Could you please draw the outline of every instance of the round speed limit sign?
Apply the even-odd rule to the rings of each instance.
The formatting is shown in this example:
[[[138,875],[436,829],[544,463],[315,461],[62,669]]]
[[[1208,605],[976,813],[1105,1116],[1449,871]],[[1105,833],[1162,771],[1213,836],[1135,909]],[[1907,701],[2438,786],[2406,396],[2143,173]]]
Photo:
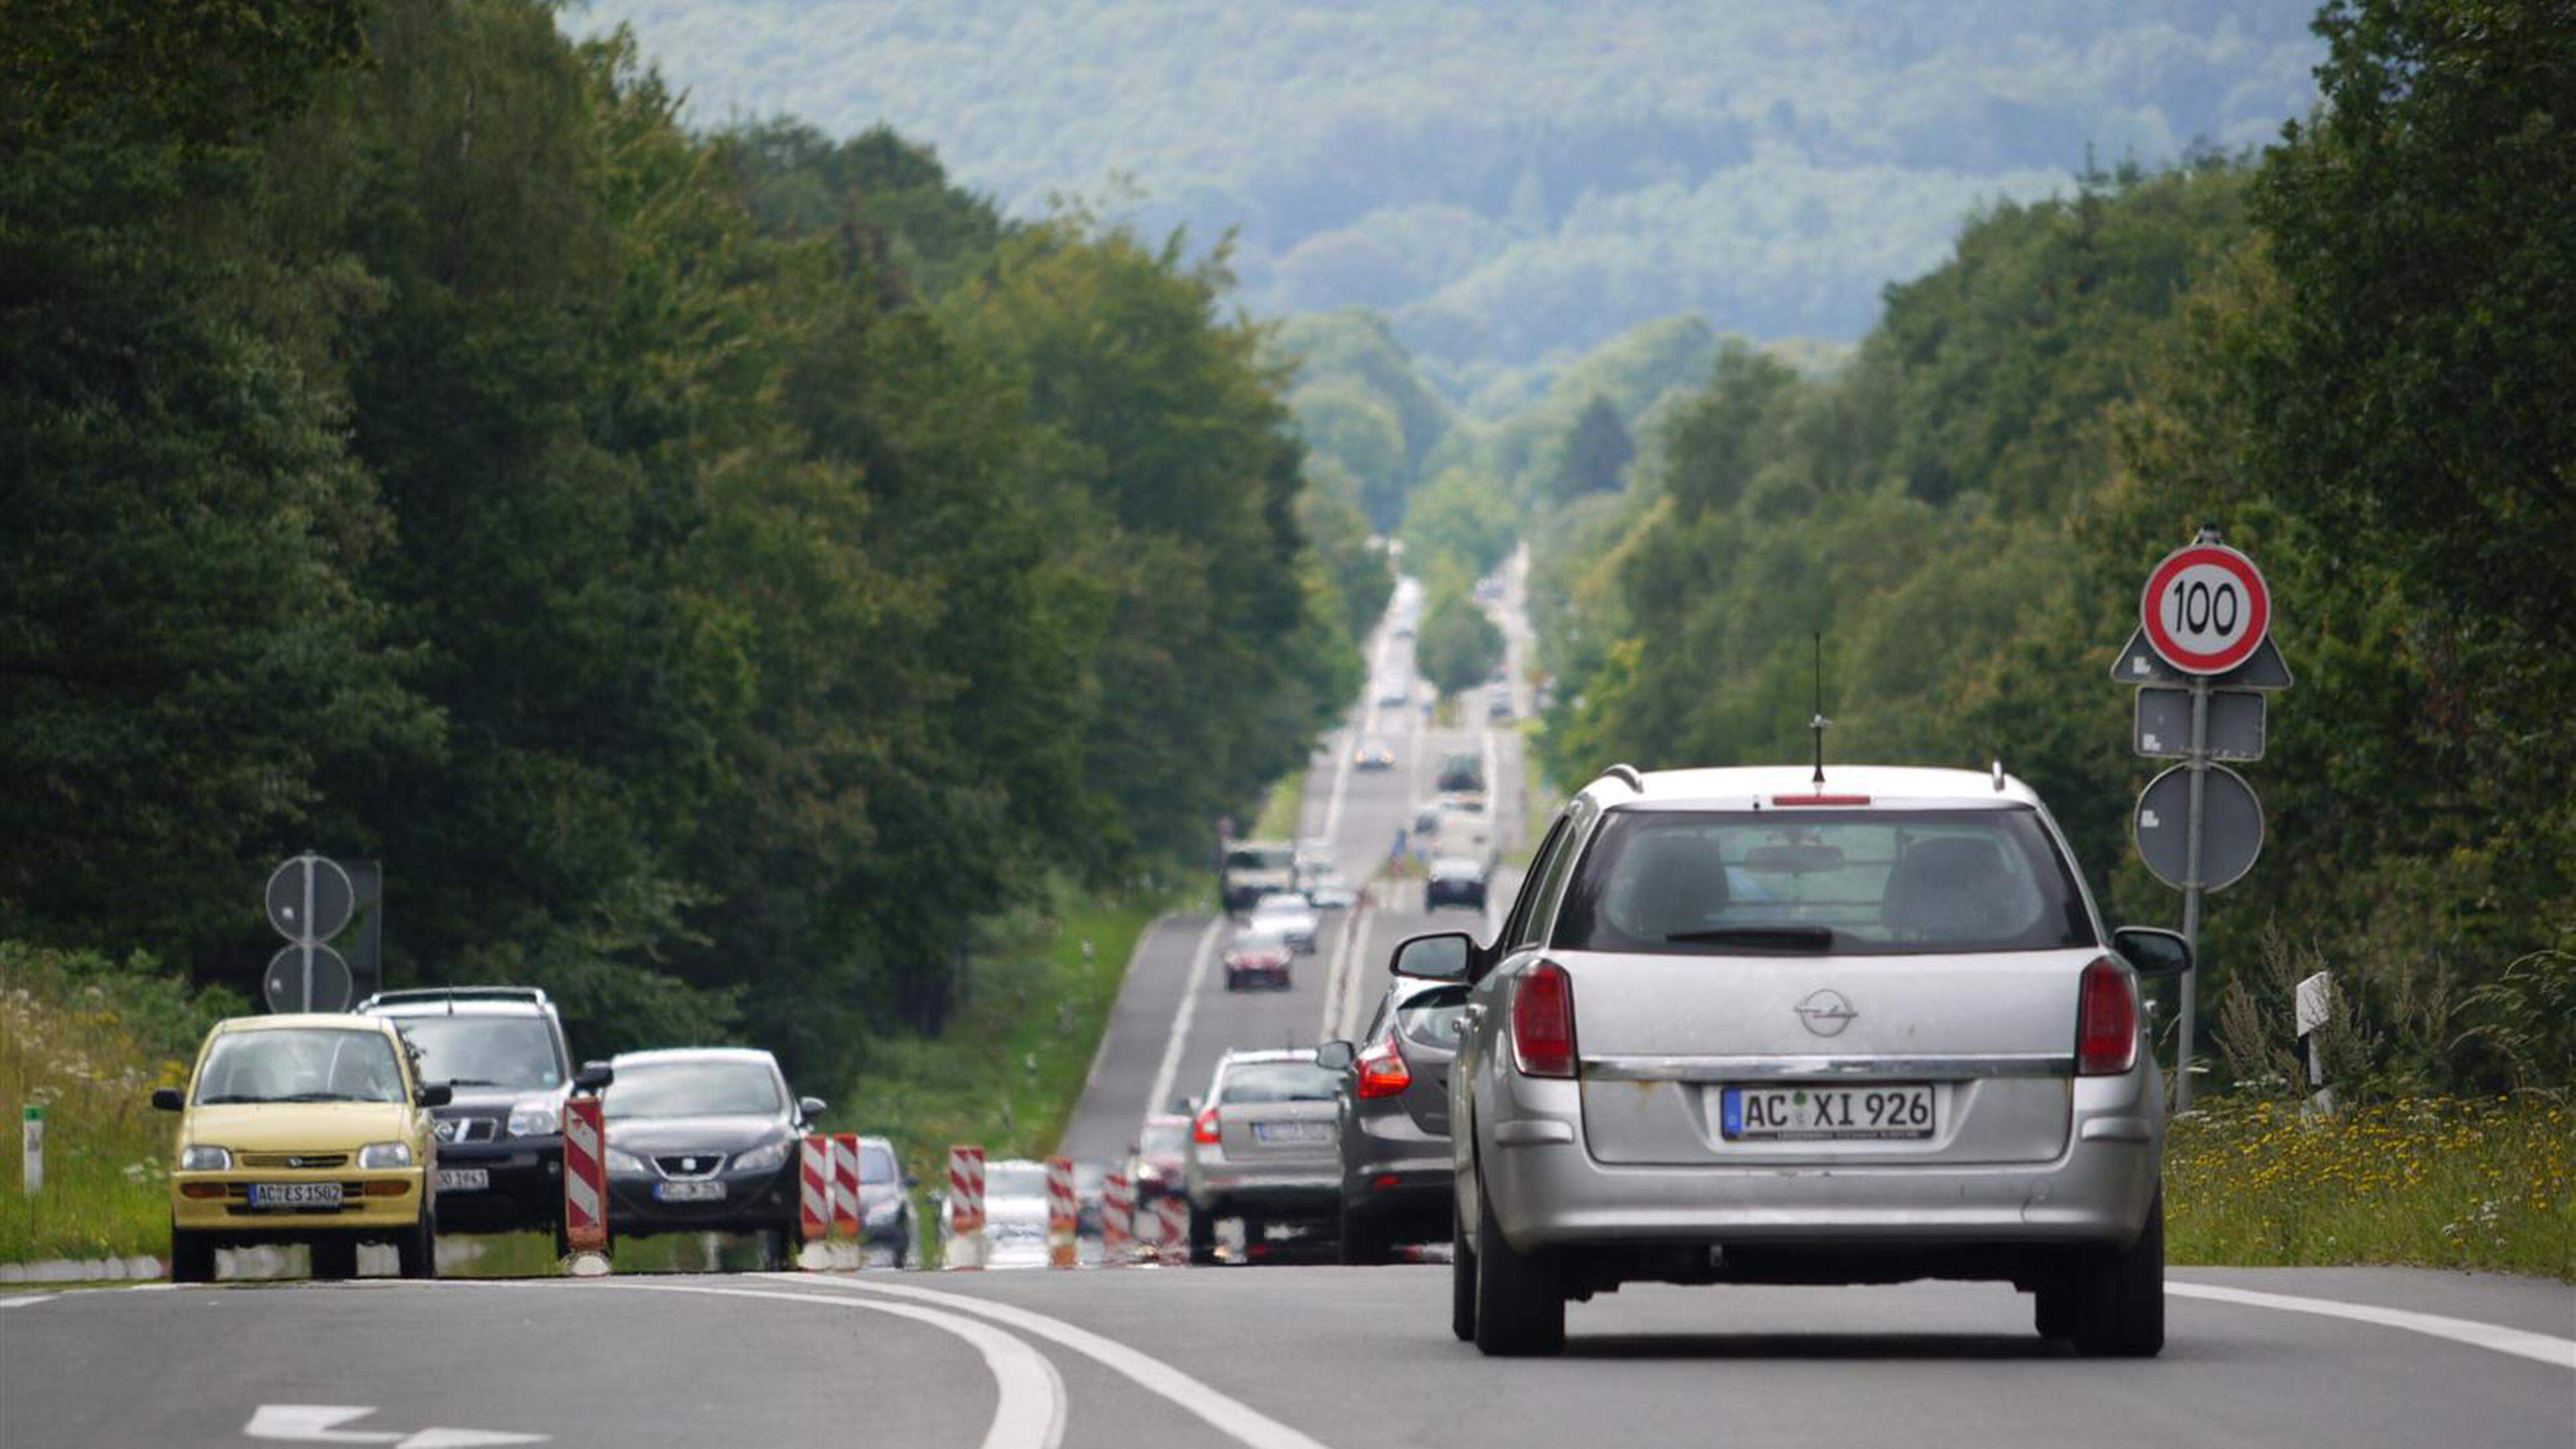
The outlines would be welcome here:
[[[2165,662],[2186,674],[2222,674],[2245,663],[2261,644],[2268,630],[2270,607],[2267,585],[2251,560],[2236,550],[2216,543],[2195,543],[2168,556],[2152,571],[2141,599],[2141,625],[2148,643]]]

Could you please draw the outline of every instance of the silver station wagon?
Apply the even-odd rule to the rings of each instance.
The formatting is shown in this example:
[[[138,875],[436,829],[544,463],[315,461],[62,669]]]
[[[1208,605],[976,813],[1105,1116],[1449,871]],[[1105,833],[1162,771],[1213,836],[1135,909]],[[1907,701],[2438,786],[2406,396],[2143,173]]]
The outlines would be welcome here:
[[[1397,949],[1398,973],[1472,984],[1450,1090],[1457,1244],[1452,1328],[1490,1354],[1548,1354],[1562,1348],[1566,1303],[1631,1282],[1887,1283],[1926,1278],[2004,1280],[2035,1296],[2037,1331],[2089,1353],[2150,1356],[2162,1348],[2162,1081],[2143,1037],[2139,978],[2191,969],[2185,942],[2171,931],[2105,930],[2057,826],[2031,790],[2002,773],[1896,768],[1760,768],[1640,772],[1620,765],[1565,804],[1551,827],[1493,944],[1453,932],[1414,937]]]

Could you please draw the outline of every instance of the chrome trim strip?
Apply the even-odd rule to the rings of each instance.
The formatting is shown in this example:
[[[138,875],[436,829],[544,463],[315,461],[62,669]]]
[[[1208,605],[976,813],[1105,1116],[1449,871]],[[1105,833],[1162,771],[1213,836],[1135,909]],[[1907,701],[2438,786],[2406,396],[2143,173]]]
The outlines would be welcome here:
[[[1607,1056],[1582,1059],[1582,1076],[1589,1080],[1639,1082],[1713,1083],[1779,1080],[1858,1080],[1905,1081],[2072,1077],[2074,1065],[2072,1054],[2033,1054],[1903,1056]]]

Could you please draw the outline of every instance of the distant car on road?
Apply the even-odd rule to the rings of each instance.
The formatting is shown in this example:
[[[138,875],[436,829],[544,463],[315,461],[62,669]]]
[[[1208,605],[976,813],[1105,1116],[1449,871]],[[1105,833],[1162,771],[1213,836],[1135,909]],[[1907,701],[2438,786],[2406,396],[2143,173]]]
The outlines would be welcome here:
[[[1224,953],[1225,988],[1230,992],[1260,986],[1278,990],[1292,989],[1291,975],[1294,951],[1284,937],[1268,929],[1248,928],[1235,938]]]
[[[1425,882],[1425,910],[1435,910],[1445,906],[1460,906],[1482,912],[1486,903],[1488,870],[1485,861],[1474,857],[1442,855],[1432,859]]]
[[[1296,951],[1309,954],[1316,949],[1320,931],[1320,919],[1314,907],[1304,896],[1290,890],[1263,896],[1255,902],[1246,930],[1279,935]]]
[[[1633,1281],[1835,1283],[1951,1278],[2002,1280],[2034,1295],[2037,1331],[2093,1355],[2150,1356],[2163,1346],[2162,1080],[2143,1038],[2139,978],[2190,970],[2190,949],[2171,931],[2105,929],[2058,827],[2029,787],[1997,773],[1836,766],[1817,784],[1805,767],[1608,772],[1557,814],[1492,947],[1458,931],[1413,937],[1397,949],[1397,972],[1468,985],[1467,1023],[1449,1083],[1456,1226],[1451,1327],[1490,1354],[1548,1354],[1562,1348],[1565,1303]]]
[[[1436,788],[1443,793],[1471,794],[1481,796],[1487,788],[1482,754],[1470,751],[1453,752],[1445,756],[1436,775]]]
[[[596,1091],[609,1081],[604,1064],[576,1072],[558,1014],[544,991],[531,987],[465,986],[382,991],[358,1003],[357,1012],[389,1019],[414,1051],[422,1080],[447,1083],[453,1093],[449,1105],[436,1109],[438,1215],[442,1232],[543,1230],[556,1236],[558,1257],[564,1253],[561,1112],[578,1079],[584,1091]]]
[[[1223,909],[1231,913],[1248,910],[1264,896],[1296,889],[1295,850],[1287,841],[1240,841],[1228,847],[1223,858],[1220,884]]]
[[[909,1266],[917,1239],[916,1220],[908,1189],[910,1185],[900,1167],[892,1140],[878,1136],[863,1136],[858,1139],[862,1230],[865,1246],[888,1251],[895,1267]]]
[[[218,1022],[204,1042],[185,1088],[158,1088],[150,1098],[155,1109],[181,1113],[170,1180],[172,1279],[183,1283],[212,1281],[216,1249],[263,1243],[306,1245],[316,1278],[351,1278],[360,1241],[392,1243],[404,1278],[436,1276],[433,1111],[449,1101],[449,1088],[419,1078],[411,1053],[388,1020],[356,1014],[286,1014]]]
[[[608,1223],[612,1236],[641,1237],[670,1232],[724,1231],[755,1235],[762,1266],[774,1270],[790,1267],[799,1231],[798,1145],[809,1124],[825,1107],[819,1099],[794,1097],[770,1052],[741,1048],[687,1048],[622,1053],[610,1062],[616,1077],[602,1096],[607,1129]]]
[[[1358,891],[1337,870],[1327,870],[1317,873],[1309,882],[1305,891],[1306,898],[1318,911],[1348,909],[1357,905]]]
[[[1338,1098],[1337,1133],[1341,1164],[1340,1252],[1344,1264],[1362,1265],[1389,1262],[1395,1243],[1447,1242],[1451,1230],[1452,1151],[1449,1139],[1448,1074],[1463,1021],[1468,989],[1461,983],[1394,977],[1357,1044],[1333,1041],[1319,1049],[1320,1062],[1345,1069]]]
[[[1271,1221],[1300,1221],[1329,1229],[1338,1223],[1340,1177],[1335,1123],[1338,1074],[1317,1065],[1315,1047],[1279,1050],[1230,1050],[1220,1058],[1206,1093],[1196,1108],[1186,1162],[1187,1189],[1190,1205],[1189,1260],[1200,1265],[1215,1262],[1215,1223],[1220,1217],[1240,1218],[1247,1247],[1261,1243]]]
[[[1507,722],[1515,718],[1515,710],[1508,689],[1498,686],[1489,693],[1486,718],[1491,722]]]
[[[1374,740],[1367,740],[1360,743],[1353,751],[1353,767],[1360,772],[1380,772],[1392,770],[1397,762],[1394,750],[1382,742]]]
[[[1376,703],[1383,707],[1405,706],[1411,702],[1412,687],[1409,681],[1390,680],[1381,682],[1377,687]]]
[[[1140,1209],[1163,1196],[1186,1196],[1186,1159],[1192,1120],[1185,1114],[1156,1114],[1143,1119],[1136,1142],[1132,1144],[1125,1169],[1130,1181],[1135,1205]]]

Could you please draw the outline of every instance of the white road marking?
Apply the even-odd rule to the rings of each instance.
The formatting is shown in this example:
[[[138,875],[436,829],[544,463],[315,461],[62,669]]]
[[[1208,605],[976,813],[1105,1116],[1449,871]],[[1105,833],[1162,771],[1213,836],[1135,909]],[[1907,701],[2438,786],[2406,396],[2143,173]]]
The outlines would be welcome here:
[[[1319,1442],[1150,1355],[1051,1316],[1014,1306],[947,1292],[879,1282],[834,1279],[815,1285],[858,1295],[884,1294],[936,1303],[963,1312],[975,1314],[1078,1352],[1184,1409],[1249,1449],[1327,1449]],[[796,1282],[793,1275],[764,1275]]]
[[[981,1442],[982,1449],[1058,1449],[1066,1428],[1066,1396],[1061,1378],[1047,1357],[1021,1340],[981,1322],[937,1309],[859,1299],[840,1299],[812,1293],[676,1284],[627,1283],[601,1285],[620,1290],[685,1293],[860,1308],[924,1323],[964,1340],[982,1355],[997,1387],[997,1404],[992,1422]],[[764,1274],[781,1282],[814,1282],[794,1274]],[[922,1296],[947,1301],[948,1295],[926,1294]]]
[[[1343,1019],[1352,1014],[1347,1008],[1349,1000],[1357,994],[1351,989],[1366,961],[1365,949],[1356,947],[1374,907],[1368,900],[1362,900],[1348,911],[1336,936],[1334,954],[1328,968],[1321,1026],[1322,1039],[1327,1040],[1348,1036],[1350,1032],[1336,1029]]]
[[[1199,941],[1161,1061],[1148,1096],[1146,1111],[1150,1114],[1164,1112],[1185,1049],[1199,997],[1205,985],[1208,967],[1218,936],[1229,920],[1225,914],[1220,913],[1211,920]]]
[[[0,1309],[28,1306],[46,1302],[59,1295],[45,1294],[34,1294],[0,1298]]]
[[[2332,1300],[2280,1294],[2167,1279],[2165,1292],[2173,1296],[2345,1319],[2427,1335],[2576,1371],[2576,1340],[2460,1318]]]

